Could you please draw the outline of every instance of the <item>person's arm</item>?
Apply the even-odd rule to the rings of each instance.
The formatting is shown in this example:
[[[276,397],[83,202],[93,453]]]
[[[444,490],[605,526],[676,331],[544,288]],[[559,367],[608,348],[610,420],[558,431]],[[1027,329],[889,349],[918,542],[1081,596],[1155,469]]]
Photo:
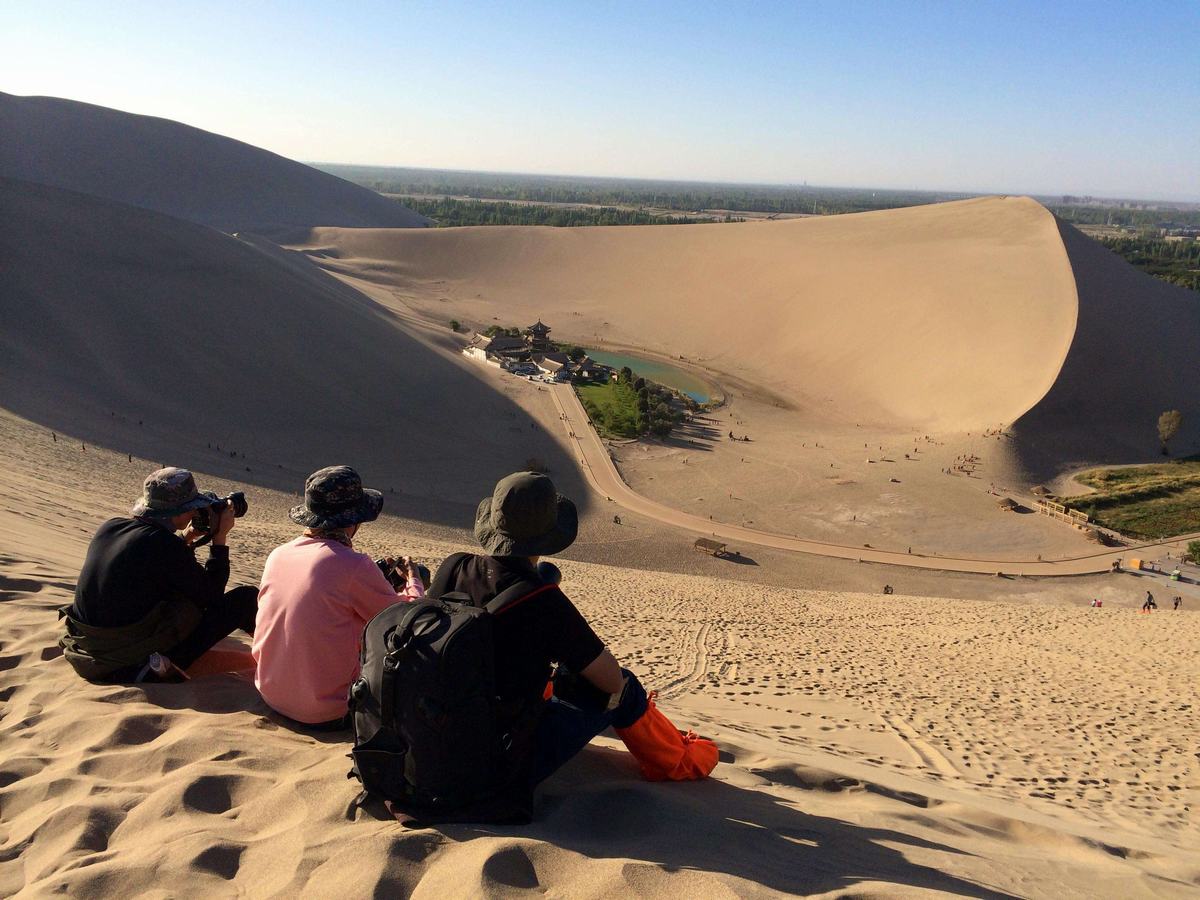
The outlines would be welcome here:
[[[547,611],[548,626],[556,641],[555,659],[570,671],[580,675],[599,690],[607,694],[615,694],[622,690],[624,677],[615,658],[569,599],[559,591],[550,599]]]
[[[410,557],[406,557],[401,571],[406,575],[406,586],[397,593],[398,598],[412,602],[425,597],[425,587],[415,561]]]
[[[202,569],[207,586],[196,582],[195,571],[199,566],[191,549],[193,543],[205,535],[189,524],[182,536],[183,541],[190,551],[190,566],[179,566],[182,582],[181,592],[193,602],[205,609],[213,600],[222,597],[230,575],[229,551],[227,538],[236,521],[232,508],[228,504],[218,513],[209,550],[209,556]]]
[[[410,602],[423,598],[425,594],[425,588],[416,562],[409,556],[397,558],[387,557],[377,562],[377,566],[384,572],[389,584],[394,586],[395,593],[399,599]],[[404,580],[403,586],[398,586],[397,582],[400,577]]]
[[[580,674],[588,681],[598,689],[608,694],[615,694],[623,690],[624,676],[617,661],[606,647],[590,664],[583,668]]]
[[[368,556],[361,554],[349,588],[349,603],[356,614],[366,623],[382,610],[397,603],[399,599],[394,589],[380,569]]]
[[[172,595],[185,599],[204,610],[222,598],[230,574],[229,551],[226,545],[211,545],[208,561],[203,566],[196,560],[194,550],[174,536],[164,534],[170,543],[164,543],[163,552],[170,555],[163,568],[165,587]]]

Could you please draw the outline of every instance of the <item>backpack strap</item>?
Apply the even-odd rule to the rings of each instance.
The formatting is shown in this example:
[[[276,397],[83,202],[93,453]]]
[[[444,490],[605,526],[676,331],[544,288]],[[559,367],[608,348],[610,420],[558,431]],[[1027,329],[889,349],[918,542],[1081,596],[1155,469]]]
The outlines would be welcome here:
[[[467,594],[451,590],[454,581],[463,562],[474,554],[464,552],[453,554],[446,558],[439,567],[426,594],[426,600],[436,600],[445,599],[457,602],[472,602]],[[551,588],[557,587],[557,583],[548,583],[539,577],[521,580],[499,594],[483,607],[487,612],[494,615],[504,611],[533,596]],[[557,570],[552,567],[554,574],[558,574]]]
[[[432,580],[426,596],[432,598],[439,598],[448,593],[451,583],[463,561],[473,554],[461,552],[450,555],[442,562]]]
[[[546,584],[530,580],[517,583],[499,594],[484,607],[489,614],[498,615],[509,610],[535,596],[556,588],[556,584]]]
[[[385,646],[386,651],[382,663],[381,691],[380,700],[380,717],[382,726],[390,731],[392,727],[394,713],[395,683],[397,663],[393,646]],[[419,600],[410,605],[392,631],[392,645],[396,635],[405,636],[412,630],[417,619],[424,613],[441,607],[440,602]]]

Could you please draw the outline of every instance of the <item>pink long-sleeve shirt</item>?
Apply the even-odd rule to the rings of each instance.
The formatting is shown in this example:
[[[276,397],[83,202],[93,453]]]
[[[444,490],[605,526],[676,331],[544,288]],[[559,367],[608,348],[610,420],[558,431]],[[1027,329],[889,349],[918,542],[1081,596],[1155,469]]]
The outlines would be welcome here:
[[[269,556],[263,571],[252,651],[257,667],[255,683],[264,699],[272,708],[294,720],[314,724],[335,720],[347,712],[347,689],[359,673],[359,648],[363,626],[380,611],[393,604],[422,597],[425,589],[417,578],[398,595],[370,557],[335,541],[302,536],[275,549]]]

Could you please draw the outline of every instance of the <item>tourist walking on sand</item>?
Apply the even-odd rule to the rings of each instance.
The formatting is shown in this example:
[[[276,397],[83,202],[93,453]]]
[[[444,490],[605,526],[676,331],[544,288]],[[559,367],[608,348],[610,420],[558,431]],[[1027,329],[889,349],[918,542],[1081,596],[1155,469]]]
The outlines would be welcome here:
[[[347,466],[331,466],[315,472],[306,479],[304,503],[290,510],[289,519],[305,528],[303,535],[271,551],[264,568],[252,652],[257,665],[255,683],[267,704],[286,717],[318,731],[348,728],[347,688],[359,675],[359,645],[364,625],[380,611],[400,601],[412,601],[425,595],[418,568],[411,559],[375,561],[354,549],[353,540],[362,524],[376,520],[384,502],[380,491],[364,488],[358,472]],[[397,575],[398,589],[389,580],[388,573]]]
[[[1151,592],[1147,589],[1145,600],[1142,607],[1142,612],[1148,612],[1153,609],[1157,608],[1154,598]]]
[[[1181,608],[1182,602],[1182,596],[1175,596],[1173,603],[1173,608],[1176,612]]]

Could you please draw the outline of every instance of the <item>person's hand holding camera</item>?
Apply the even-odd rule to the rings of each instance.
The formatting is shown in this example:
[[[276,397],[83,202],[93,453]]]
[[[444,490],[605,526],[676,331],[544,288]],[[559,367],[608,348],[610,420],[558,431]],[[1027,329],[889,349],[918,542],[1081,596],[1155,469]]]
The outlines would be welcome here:
[[[421,567],[409,556],[389,556],[376,560],[377,564],[396,592],[402,592],[408,585],[416,583],[424,584],[425,580],[422,576]]]
[[[227,541],[227,536],[236,523],[236,516],[233,505],[229,500],[220,509],[212,535],[212,544],[217,545],[225,545]]]

